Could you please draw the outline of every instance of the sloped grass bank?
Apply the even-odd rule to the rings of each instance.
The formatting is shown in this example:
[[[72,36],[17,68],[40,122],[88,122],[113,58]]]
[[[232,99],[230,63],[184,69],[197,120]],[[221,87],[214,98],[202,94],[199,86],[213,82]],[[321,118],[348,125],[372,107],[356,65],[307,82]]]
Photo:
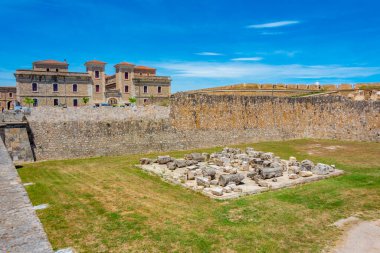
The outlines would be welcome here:
[[[338,219],[354,215],[367,219],[380,218],[380,143],[345,142],[324,140],[294,140],[296,141],[269,142],[242,145],[238,147],[252,146],[259,150],[270,151],[282,157],[296,156],[299,160],[307,158],[317,162],[336,164],[337,168],[343,169],[346,173],[342,176],[287,189],[259,194],[226,201],[216,201],[178,186],[171,185],[134,167],[141,156],[153,157],[158,154],[142,155],[131,155],[120,157],[103,157],[86,159],[40,162],[25,165],[18,170],[23,182],[35,182],[26,188],[34,205],[49,203],[49,209],[37,211],[54,248],[72,247],[81,252],[318,252],[337,241],[341,232],[330,225]],[[186,152],[169,152],[170,155],[180,157]],[[207,152],[221,150],[219,148],[201,150]]]

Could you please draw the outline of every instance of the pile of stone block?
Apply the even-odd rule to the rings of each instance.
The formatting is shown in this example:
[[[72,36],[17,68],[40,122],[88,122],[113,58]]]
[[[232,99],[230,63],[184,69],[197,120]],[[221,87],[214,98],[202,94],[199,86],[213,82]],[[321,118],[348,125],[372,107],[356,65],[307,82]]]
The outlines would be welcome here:
[[[157,159],[142,158],[140,161],[143,168],[152,171],[173,182],[179,183],[192,189],[216,196],[222,196],[237,193],[248,192],[263,188],[271,188],[277,185],[280,189],[281,185],[288,186],[293,184],[290,181],[295,181],[300,183],[303,181],[297,179],[323,175],[327,175],[335,172],[335,166],[319,163],[315,165],[312,161],[308,160],[298,161],[295,157],[291,157],[287,160],[282,159],[270,152],[257,151],[252,148],[248,148],[244,151],[237,148],[224,148],[222,151],[210,154],[206,153],[193,153],[185,155],[184,158],[178,159],[168,156],[158,156]]]

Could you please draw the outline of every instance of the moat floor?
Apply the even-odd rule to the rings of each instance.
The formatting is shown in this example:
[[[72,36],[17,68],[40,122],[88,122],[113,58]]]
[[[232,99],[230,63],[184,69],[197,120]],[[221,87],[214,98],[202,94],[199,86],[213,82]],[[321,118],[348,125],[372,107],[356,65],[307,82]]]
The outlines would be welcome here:
[[[318,140],[296,140],[294,141],[257,143],[237,146],[241,148],[251,146],[263,151],[272,152],[282,157],[296,156],[298,160],[305,159],[334,165],[345,171],[344,175],[300,186],[222,201],[212,199],[182,187],[164,182],[157,177],[134,167],[141,157],[155,157],[159,154],[143,155],[134,155],[60,161],[39,162],[25,165],[18,171],[24,183],[35,183],[25,187],[34,205],[49,204],[49,208],[37,211],[52,244],[55,249],[71,247],[80,252],[275,252],[318,252],[333,248],[339,242],[344,230],[330,225],[340,219],[355,216],[364,220],[380,220],[380,143],[367,143]],[[174,157],[182,156],[189,151],[167,153]],[[198,150],[202,152],[215,152],[222,147]]]

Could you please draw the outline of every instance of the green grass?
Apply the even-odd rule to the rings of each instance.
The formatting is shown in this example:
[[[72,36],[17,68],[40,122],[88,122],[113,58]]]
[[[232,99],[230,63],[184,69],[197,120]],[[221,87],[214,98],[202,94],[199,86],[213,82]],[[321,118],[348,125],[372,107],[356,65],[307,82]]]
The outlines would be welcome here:
[[[295,155],[298,160],[308,158],[316,162],[326,162],[346,171],[345,175],[292,188],[243,197],[238,199],[223,201],[212,200],[198,193],[165,182],[134,167],[140,157],[147,156],[153,157],[158,154],[142,155],[131,155],[120,157],[105,157],[73,160],[40,162],[28,164],[18,170],[23,182],[35,182],[26,188],[34,205],[49,203],[49,209],[37,211],[52,244],[54,248],[72,247],[81,252],[318,252],[336,242],[341,234],[339,230],[329,225],[341,218],[357,215],[365,219],[380,219],[380,166],[379,161],[380,143],[343,142],[322,140],[296,140],[282,142],[267,142],[248,145],[238,145],[241,147],[252,146],[259,150],[270,151],[284,158]],[[180,157],[187,152],[167,152],[173,156]],[[218,151],[220,148],[202,149],[207,152]]]

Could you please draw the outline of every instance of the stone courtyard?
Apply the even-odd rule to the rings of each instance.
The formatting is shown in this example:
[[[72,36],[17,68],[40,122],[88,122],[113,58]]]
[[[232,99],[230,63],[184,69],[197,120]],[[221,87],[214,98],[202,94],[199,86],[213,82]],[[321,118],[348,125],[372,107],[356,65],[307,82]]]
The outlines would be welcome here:
[[[157,159],[141,158],[139,167],[146,171],[153,173],[159,176],[164,180],[172,183],[179,184],[187,188],[200,192],[209,197],[217,199],[226,199],[278,189],[320,180],[330,177],[343,174],[343,171],[335,168],[335,165],[330,165],[319,163],[315,164],[309,160],[298,161],[295,157],[291,157],[287,160],[282,159],[270,152],[257,151],[252,148],[248,148],[244,151],[237,148],[224,148],[221,152],[213,153],[194,153],[188,154],[183,158],[178,159],[168,156],[158,156]]]

